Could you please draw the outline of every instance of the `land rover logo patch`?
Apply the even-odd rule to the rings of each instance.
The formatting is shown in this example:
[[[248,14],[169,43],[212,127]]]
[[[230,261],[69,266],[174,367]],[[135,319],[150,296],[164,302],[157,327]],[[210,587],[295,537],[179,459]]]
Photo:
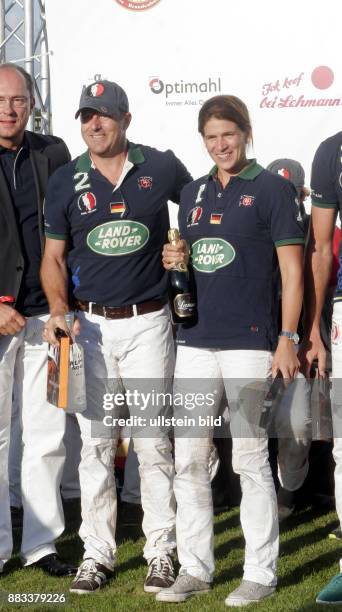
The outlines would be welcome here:
[[[228,242],[220,238],[203,238],[192,244],[192,264],[196,271],[211,273],[230,264],[235,258],[236,253],[232,245]]]
[[[90,231],[87,237],[87,244],[91,250],[99,254],[107,256],[120,256],[133,253],[141,249],[147,242],[149,238],[149,231],[147,227],[141,223],[135,221],[117,220],[100,225]]]

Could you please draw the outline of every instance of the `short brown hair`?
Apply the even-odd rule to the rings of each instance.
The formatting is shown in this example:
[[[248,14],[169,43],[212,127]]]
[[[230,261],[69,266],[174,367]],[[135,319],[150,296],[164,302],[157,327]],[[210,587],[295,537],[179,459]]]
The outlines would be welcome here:
[[[5,69],[10,69],[15,71],[22,75],[25,80],[27,89],[31,98],[35,97],[34,96],[34,83],[33,79],[29,73],[20,66],[13,63],[2,63],[4,64],[0,64],[0,70]]]
[[[200,110],[198,118],[198,130],[203,137],[206,123],[212,118],[222,119],[234,122],[246,134],[250,134],[252,129],[248,109],[244,102],[238,97],[230,95],[218,95],[207,100],[203,105]]]

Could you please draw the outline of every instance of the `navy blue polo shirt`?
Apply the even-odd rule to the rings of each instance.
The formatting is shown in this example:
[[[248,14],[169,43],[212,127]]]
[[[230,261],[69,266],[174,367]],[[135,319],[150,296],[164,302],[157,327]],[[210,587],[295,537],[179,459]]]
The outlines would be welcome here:
[[[18,150],[11,150],[0,146],[0,163],[6,179],[12,202],[17,222],[17,226],[24,262],[24,271],[15,307],[23,316],[33,316],[48,313],[48,304],[42,289],[40,281],[41,246],[39,228],[38,205],[38,197],[35,185],[32,164],[30,158],[29,147],[25,139],[22,145]]]
[[[181,234],[191,246],[191,259],[197,295],[198,311],[198,322],[192,326],[181,325],[178,337],[179,344],[205,348],[274,350],[277,343],[277,301],[275,275],[278,264],[275,247],[293,244],[304,244],[304,229],[295,187],[288,181],[263,169],[254,159],[238,176],[232,177],[224,190],[217,178],[217,167],[211,173],[186,186],[182,191],[179,216]]]
[[[339,213],[342,221],[342,131],[320,143],[316,152],[312,166],[311,183],[312,193],[311,195],[312,205],[318,207],[336,209]],[[335,301],[340,301],[342,298],[342,243],[340,243],[338,280],[336,290],[336,296]]]
[[[192,179],[184,166],[171,151],[161,152],[149,147],[130,143],[127,157],[121,177],[115,187],[94,167],[87,152],[55,172],[48,185],[45,208],[45,228],[47,238],[68,240],[69,251],[68,260],[74,287],[74,295],[81,300],[90,301],[109,306],[121,306],[164,297],[167,289],[167,275],[162,267],[161,254],[163,245],[167,240],[167,232],[169,227],[168,200],[179,203],[181,189]]]

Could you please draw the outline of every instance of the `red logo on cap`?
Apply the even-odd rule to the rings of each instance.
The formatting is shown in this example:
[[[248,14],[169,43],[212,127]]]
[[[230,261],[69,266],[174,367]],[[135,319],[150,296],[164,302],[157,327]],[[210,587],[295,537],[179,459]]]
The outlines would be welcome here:
[[[128,9],[139,11],[140,10],[144,10],[150,8],[159,2],[159,0],[116,0],[120,5]]]
[[[285,178],[289,180],[290,178],[290,173],[288,169],[286,168],[281,168],[278,170],[278,174]]]
[[[102,83],[94,83],[90,88],[90,95],[94,97],[97,97],[102,95],[104,91],[104,87]]]

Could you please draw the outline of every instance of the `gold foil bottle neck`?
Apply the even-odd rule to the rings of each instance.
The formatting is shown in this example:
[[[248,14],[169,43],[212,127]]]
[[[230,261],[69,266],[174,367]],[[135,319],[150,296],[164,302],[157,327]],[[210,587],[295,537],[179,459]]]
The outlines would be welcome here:
[[[179,242],[180,238],[179,230],[176,228],[170,228],[168,232],[168,239],[170,244],[175,245]]]

